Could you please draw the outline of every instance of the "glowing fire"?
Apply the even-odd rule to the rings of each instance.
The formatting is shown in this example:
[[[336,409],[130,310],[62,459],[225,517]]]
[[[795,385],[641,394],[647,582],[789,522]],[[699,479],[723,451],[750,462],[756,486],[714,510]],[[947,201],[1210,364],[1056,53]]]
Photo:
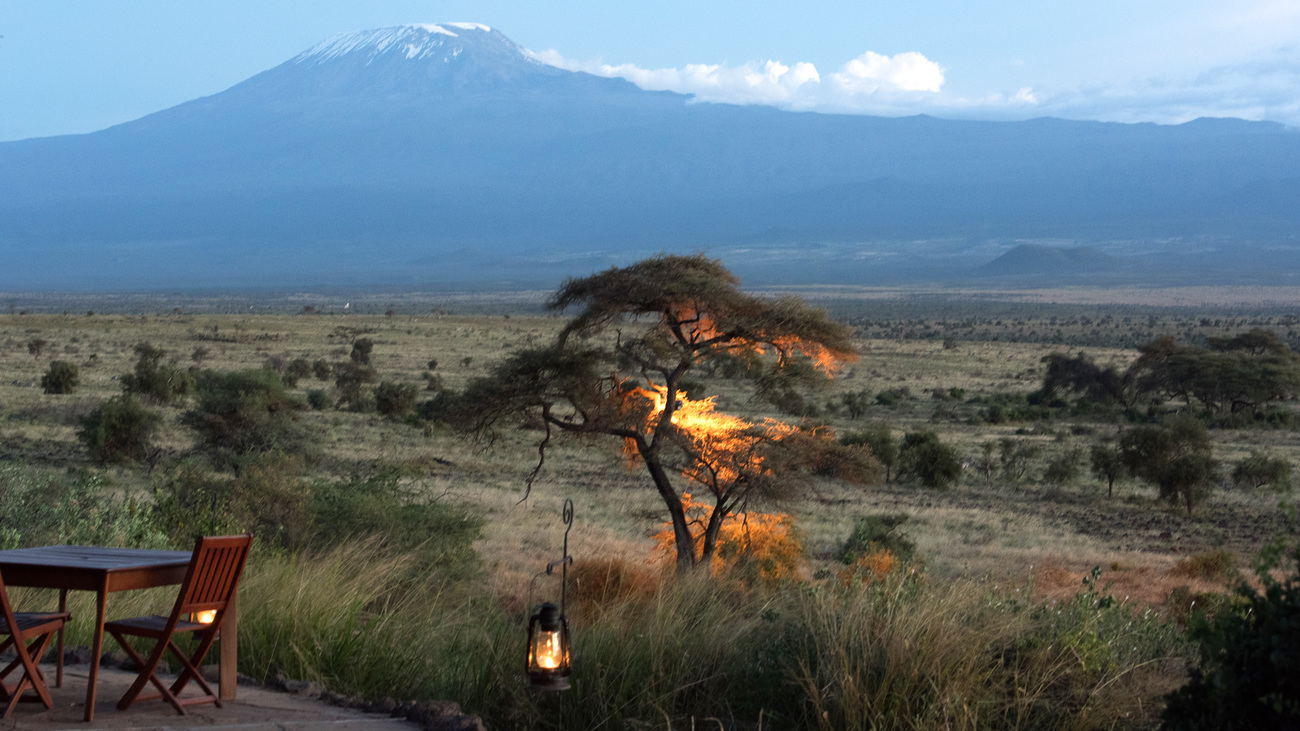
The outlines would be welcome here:
[[[763,472],[763,457],[756,451],[761,442],[792,433],[795,428],[772,418],[757,422],[716,411],[715,397],[689,399],[679,392],[670,421],[687,439],[696,459],[683,470],[683,476],[707,484],[730,484],[739,479],[743,473],[753,474]],[[667,400],[667,387],[653,385],[650,389],[637,388],[635,394],[651,401],[653,406],[646,418],[645,428],[652,430],[663,414]],[[624,446],[629,468],[633,466],[637,458],[634,444],[629,441]]]
[[[537,639],[536,662],[539,667],[545,669],[555,669],[560,667],[563,654],[559,631],[541,631]]]
[[[716,339],[722,348],[728,350],[753,349],[760,354],[767,354],[774,351],[783,359],[797,353],[809,358],[815,366],[829,377],[833,377],[841,365],[855,361],[857,357],[855,353],[833,351],[816,342],[792,335],[775,338],[768,342],[761,342],[747,338],[732,338],[719,327],[713,317],[688,306],[680,305],[673,309],[671,322],[687,341],[696,346]]]
[[[193,614],[193,619],[192,621],[203,624],[210,624],[214,622],[216,617],[216,610],[204,610]]]

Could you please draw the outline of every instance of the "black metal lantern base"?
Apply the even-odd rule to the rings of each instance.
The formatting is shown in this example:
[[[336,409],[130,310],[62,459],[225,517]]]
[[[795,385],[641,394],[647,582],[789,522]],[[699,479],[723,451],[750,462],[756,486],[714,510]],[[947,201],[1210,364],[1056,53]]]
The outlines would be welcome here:
[[[561,676],[539,673],[529,673],[529,689],[537,691],[561,691],[570,689],[571,687],[567,676]]]

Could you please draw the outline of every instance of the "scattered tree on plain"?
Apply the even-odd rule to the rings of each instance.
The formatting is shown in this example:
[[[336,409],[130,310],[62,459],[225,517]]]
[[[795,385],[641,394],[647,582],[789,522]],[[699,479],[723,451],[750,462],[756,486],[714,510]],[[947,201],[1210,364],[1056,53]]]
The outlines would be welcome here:
[[[1217,465],[1212,456],[1212,449],[1205,424],[1189,416],[1178,416],[1165,425],[1134,427],[1121,435],[1119,444],[1127,468],[1131,474],[1157,487],[1161,498],[1172,504],[1182,501],[1189,514],[1210,495],[1216,475]]]
[[[1100,479],[1106,480],[1108,485],[1108,497],[1113,497],[1113,489],[1115,482],[1127,473],[1127,468],[1124,455],[1118,447],[1108,444],[1094,444],[1090,450],[1090,467],[1093,475]]]
[[[167,404],[179,399],[190,393],[194,385],[194,378],[188,371],[178,367],[173,363],[162,362],[167,351],[154,347],[151,343],[143,342],[135,346],[134,351],[137,357],[133,372],[122,376],[121,381],[124,392],[136,395],[147,401],[158,404]]]
[[[45,394],[69,394],[74,392],[79,383],[79,368],[71,362],[60,360],[54,360],[50,365],[47,371],[42,377],[40,383]]]
[[[528,415],[539,419],[547,431],[539,446],[539,462],[528,482],[540,471],[554,431],[620,438],[627,461],[644,466],[669,513],[679,572],[710,563],[724,521],[756,498],[774,498],[795,487],[797,475],[834,463],[833,471],[845,477],[871,479],[875,462],[862,450],[849,451],[835,442],[827,430],[806,430],[772,419],[751,421],[717,411],[712,399],[688,399],[681,385],[694,367],[725,364],[755,385],[755,391],[774,402],[793,402],[800,387],[855,359],[847,328],[795,298],[763,299],[740,291],[737,279],[718,262],[701,256],[660,255],[628,266],[565,282],[548,305],[554,310],[582,308],[550,346],[520,350],[468,387],[462,399],[476,431],[489,434]],[[673,472],[707,489],[714,502],[703,525],[692,531]]]

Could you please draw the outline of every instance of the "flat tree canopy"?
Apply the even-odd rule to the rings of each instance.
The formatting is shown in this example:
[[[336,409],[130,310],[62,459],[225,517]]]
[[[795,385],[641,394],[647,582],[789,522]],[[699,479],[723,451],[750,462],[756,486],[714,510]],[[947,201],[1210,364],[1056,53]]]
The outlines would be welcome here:
[[[522,415],[538,416],[546,426],[537,467],[528,479],[529,487],[541,468],[554,430],[621,438],[626,458],[643,464],[670,514],[679,572],[711,560],[724,519],[756,498],[773,497],[796,486],[799,475],[817,471],[855,480],[875,479],[879,466],[866,449],[836,444],[828,430],[801,427],[772,419],[753,421],[716,411],[712,399],[688,399],[682,389],[683,378],[694,366],[719,367],[751,381],[759,394],[779,403],[811,379],[831,376],[838,365],[856,360],[848,328],[795,297],[767,299],[740,291],[737,280],[720,262],[701,256],[660,255],[631,265],[564,282],[548,306],[554,310],[580,309],[552,345],[518,351],[468,386],[464,396],[465,412],[476,432],[491,435],[500,424],[515,424]],[[691,531],[675,475],[706,488],[715,502],[706,524]]]

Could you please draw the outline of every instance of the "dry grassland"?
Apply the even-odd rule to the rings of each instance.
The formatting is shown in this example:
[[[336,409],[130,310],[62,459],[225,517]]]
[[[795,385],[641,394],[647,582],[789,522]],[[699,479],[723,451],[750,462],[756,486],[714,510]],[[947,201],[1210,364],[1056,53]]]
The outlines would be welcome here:
[[[903,511],[912,517],[904,529],[917,542],[922,559],[940,576],[964,574],[1005,579],[1049,597],[1075,591],[1089,569],[1100,565],[1114,595],[1159,605],[1177,585],[1197,593],[1223,584],[1169,573],[1178,560],[1222,545],[1246,562],[1274,529],[1277,495],[1220,491],[1193,517],[1156,501],[1151,488],[1126,480],[1108,500],[1104,484],[1085,474],[1075,485],[1046,485],[1037,478],[1047,457],[1116,433],[1121,425],[1103,420],[984,423],[979,411],[1000,396],[1019,397],[1041,386],[1043,356],[1063,346],[1029,342],[923,339],[873,338],[860,341],[862,360],[847,367],[816,400],[834,404],[845,393],[906,389],[912,395],[891,407],[873,403],[861,420],[822,407],[818,417],[843,433],[870,423],[888,423],[896,432],[935,429],[972,464],[984,442],[1009,437],[1034,442],[1044,449],[1027,480],[1012,484],[996,476],[989,482],[969,468],[959,487],[944,492],[893,484],[863,489],[823,479],[810,492],[779,508],[794,515],[816,567],[825,563],[862,514]],[[132,368],[135,344],[148,340],[185,366],[200,360],[202,367],[227,370],[261,367],[271,359],[347,360],[350,336],[363,335],[374,340],[373,362],[381,380],[419,383],[431,357],[446,388],[459,388],[513,349],[551,339],[565,321],[539,315],[422,314],[366,315],[0,314],[0,458],[39,465],[91,467],[75,436],[77,419],[120,390],[118,378]],[[531,496],[524,500],[524,477],[534,464],[538,432],[520,428],[488,450],[440,427],[426,430],[369,413],[308,410],[301,417],[320,441],[322,479],[340,476],[351,467],[386,462],[419,468],[412,485],[442,499],[471,505],[488,519],[479,549],[501,595],[521,600],[530,578],[560,552],[562,500],[572,497],[578,509],[569,552],[579,556],[653,560],[653,534],[664,520],[662,505],[644,476],[621,465],[615,442],[566,439],[552,452]],[[1227,464],[1262,446],[1295,462],[1300,456],[1300,435],[1293,431],[1213,431],[1217,457]],[[81,385],[73,395],[45,395],[38,382],[51,361],[58,358],[81,366]],[[729,382],[705,380],[706,391],[718,396],[720,407],[751,415],[779,415]],[[164,443],[173,457],[190,449],[190,438],[178,423],[180,408],[165,409]],[[140,468],[108,469],[117,490],[146,493],[153,478]],[[1122,366],[1136,356],[1132,350],[1089,347],[1095,360]],[[333,386],[310,376],[299,383],[297,394]],[[35,340],[46,341],[38,356],[28,351]]]

